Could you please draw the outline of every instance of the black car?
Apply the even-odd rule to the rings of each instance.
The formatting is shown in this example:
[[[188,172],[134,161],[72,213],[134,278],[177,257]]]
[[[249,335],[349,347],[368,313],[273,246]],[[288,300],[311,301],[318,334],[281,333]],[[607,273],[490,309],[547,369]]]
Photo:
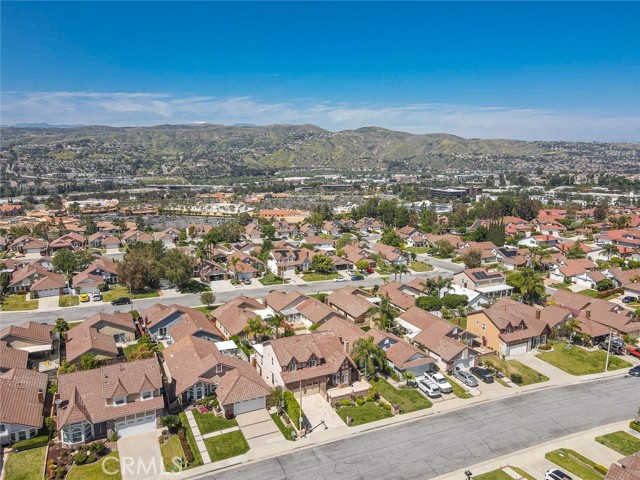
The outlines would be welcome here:
[[[622,303],[629,304],[627,303],[632,303],[638,300],[637,299],[637,298],[633,296],[624,296],[626,297],[622,298]]]
[[[640,365],[636,365],[629,370],[629,375],[637,377],[640,377]]]
[[[484,382],[487,383],[492,383],[494,382],[494,378],[490,371],[486,369],[478,367],[472,367],[468,370],[473,374]]]
[[[130,298],[126,297],[121,297],[116,299],[115,299],[110,303],[113,305],[122,305],[131,304],[131,302]]]
[[[351,280],[354,281],[364,280],[364,277],[361,275],[355,275],[351,277]]]

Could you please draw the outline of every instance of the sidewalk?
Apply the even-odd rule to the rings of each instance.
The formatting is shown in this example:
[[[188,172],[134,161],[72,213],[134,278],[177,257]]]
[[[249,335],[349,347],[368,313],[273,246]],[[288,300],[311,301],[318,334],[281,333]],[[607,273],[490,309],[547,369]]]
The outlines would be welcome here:
[[[204,443],[204,437],[201,433],[193,415],[193,410],[187,410],[185,414],[194,437],[204,464],[205,466],[211,463],[211,459]]]

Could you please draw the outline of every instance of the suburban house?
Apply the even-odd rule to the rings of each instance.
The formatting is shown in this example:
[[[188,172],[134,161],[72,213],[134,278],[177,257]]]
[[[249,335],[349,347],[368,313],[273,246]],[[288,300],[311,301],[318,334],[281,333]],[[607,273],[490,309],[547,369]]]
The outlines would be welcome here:
[[[386,265],[392,265],[405,264],[407,261],[400,250],[396,247],[391,246],[380,243],[375,243],[372,247],[373,252],[380,255]]]
[[[15,270],[12,274],[8,286],[9,290],[14,293],[23,292],[33,292],[33,298],[59,295],[63,292],[67,285],[65,278],[61,275],[49,271],[38,263],[34,263],[22,268]]]
[[[123,243],[128,245],[137,242],[148,244],[152,243],[154,240],[153,236],[145,232],[137,230],[128,230],[122,235],[122,239]]]
[[[50,242],[48,247],[49,251],[52,254],[62,249],[67,249],[75,251],[83,248],[86,244],[86,240],[84,236],[74,232],[70,232],[65,234],[58,238]]]
[[[80,361],[82,355],[92,354],[99,360],[112,359],[122,354],[119,349],[136,340],[137,329],[130,313],[98,313],[66,332],[66,358],[69,363],[76,363]]]
[[[203,224],[191,224],[186,228],[187,235],[187,239],[192,242],[200,242],[207,233],[212,230],[213,227],[211,225]]]
[[[346,286],[329,294],[325,301],[332,308],[354,323],[358,324],[363,323],[373,315],[372,311],[376,306],[375,302],[379,300],[369,295],[365,292],[353,286]]]
[[[619,459],[616,463],[612,463],[605,477],[605,480],[640,480],[640,452]]]
[[[396,317],[395,322],[409,339],[414,343],[422,347],[429,356],[435,359],[439,367],[449,372],[457,367],[468,368],[474,365],[478,353],[473,347],[476,337],[460,327],[438,317],[417,307],[414,307]]]
[[[272,315],[272,312],[256,299],[241,295],[222,305],[211,312],[211,319],[215,325],[222,333],[226,339],[235,336],[246,338],[248,333],[245,330],[248,320],[257,317],[265,319]]]
[[[636,269],[623,270],[618,267],[613,267],[606,270],[605,273],[608,277],[612,279],[617,286],[625,288],[624,295],[640,296],[640,269],[636,268]]]
[[[207,282],[227,280],[231,275],[228,268],[211,261],[198,258],[196,264],[196,273],[202,281]]]
[[[583,277],[585,273],[596,270],[599,267],[593,262],[587,258],[577,259],[568,259],[564,258],[554,265],[549,272],[549,278],[558,282],[577,283],[579,275]],[[589,282],[582,280],[587,284],[584,286],[589,286]]]
[[[510,356],[523,354],[546,342],[551,329],[542,314],[543,310],[506,298],[502,298],[489,308],[469,314],[467,318],[467,330],[481,339],[481,344],[500,354]]]
[[[73,290],[78,294],[88,294],[97,293],[100,291],[100,287],[104,282],[103,277],[95,275],[90,274],[85,271],[77,274],[73,277],[71,282]]]
[[[154,233],[154,240],[162,242],[165,248],[174,248],[176,243],[177,243],[180,235],[180,231],[174,228],[168,228],[162,231]]]
[[[46,252],[47,244],[45,241],[31,237],[27,235],[22,235],[14,240],[8,247],[8,249],[24,255],[36,256],[44,255]]]
[[[28,352],[8,346],[7,342],[0,340],[0,374],[3,374],[12,369],[19,368],[28,368]]]
[[[65,444],[77,444],[108,436],[111,432],[115,432],[121,437],[149,431],[155,431],[157,418],[161,417],[164,407],[164,399],[161,391],[163,384],[157,357],[148,359],[115,364],[66,374],[59,375],[56,414],[56,426],[60,433],[60,440]]]
[[[117,264],[108,258],[100,256],[82,272],[90,275],[102,277],[103,281],[109,285],[117,284]]]
[[[45,396],[47,392],[48,378],[47,374],[24,368],[13,368],[0,374],[0,433],[0,445],[3,445],[36,437],[43,426],[45,403]]]
[[[506,277],[501,271],[489,271],[484,268],[475,268],[473,269],[467,269],[454,275],[453,279],[453,283],[467,289],[475,291],[483,295],[490,300],[506,297],[510,297],[514,288],[506,284]]]
[[[294,392],[299,392],[301,388],[303,394],[310,394],[324,392],[333,387],[347,386],[360,378],[357,367],[348,354],[349,347],[341,343],[339,338],[334,332],[316,332],[304,335],[299,335],[272,340],[255,346],[255,367],[264,380],[272,387],[280,386]]]
[[[94,248],[104,249],[108,252],[118,252],[121,245],[120,239],[110,234],[103,232],[98,232],[88,237],[88,246]]]
[[[300,249],[287,247],[285,248],[278,248],[271,251],[267,260],[267,266],[270,271],[276,275],[280,276],[287,272],[304,271],[309,270],[312,257],[317,253],[308,249]]]
[[[12,325],[0,331],[0,340],[4,342],[9,347],[27,352],[30,360],[35,363],[45,362],[55,354],[58,348],[58,343],[56,335],[53,331],[53,326],[34,322],[30,322],[23,326]]]
[[[167,391],[170,409],[187,405],[208,395],[215,393],[227,417],[231,417],[243,413],[266,408],[266,398],[270,393],[270,389],[249,363],[223,353],[218,349],[215,343],[187,335],[163,351],[164,362],[163,366],[167,380]]]
[[[265,305],[276,313],[284,315],[286,323],[302,323],[305,327],[310,327],[315,324],[322,324],[335,317],[342,318],[340,314],[330,308],[325,304],[314,298],[299,293],[295,291],[285,293],[278,291],[271,291],[264,300]]]
[[[489,241],[477,242],[469,241],[464,244],[455,250],[457,255],[464,255],[472,251],[476,251],[480,253],[482,263],[490,264],[498,261],[497,252],[497,247],[494,243]]]
[[[159,303],[140,313],[140,323],[144,332],[149,334],[153,340],[166,342],[168,345],[177,340],[174,336],[174,329],[181,333],[185,330],[189,332],[194,331],[199,331],[201,336],[213,341],[219,341],[222,335],[213,323],[207,319],[206,315],[198,310],[174,304],[168,306]]]
[[[513,249],[501,247],[496,250],[496,258],[506,270],[515,270],[530,266],[531,266],[533,261],[531,253],[528,249],[524,248]]]
[[[423,292],[409,285],[394,281],[379,288],[377,295],[380,297],[386,297],[393,306],[404,311],[416,305],[415,304],[416,298],[423,296]]]
[[[317,236],[319,229],[312,225],[307,223],[304,224],[300,226],[300,234],[304,236],[305,237],[310,237]]]
[[[261,239],[262,233],[259,225],[254,223],[249,223],[244,229],[244,234],[247,239],[251,241],[257,241]]]

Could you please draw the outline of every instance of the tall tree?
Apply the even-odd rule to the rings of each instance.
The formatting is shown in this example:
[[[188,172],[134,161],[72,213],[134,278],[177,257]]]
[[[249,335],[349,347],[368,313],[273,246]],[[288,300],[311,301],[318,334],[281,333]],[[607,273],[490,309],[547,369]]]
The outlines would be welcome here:
[[[516,288],[522,296],[523,301],[531,305],[536,302],[541,300],[545,294],[545,287],[543,281],[542,276],[530,268],[526,267],[521,270],[510,275],[507,280],[508,284]]]
[[[52,264],[55,271],[59,273],[64,273],[68,275],[76,271],[77,267],[77,258],[71,250],[64,248],[56,252],[52,260]]]
[[[189,255],[176,248],[168,251],[159,262],[163,277],[173,284],[180,288],[184,287],[190,282],[193,277],[195,268],[195,259]]]
[[[262,319],[258,316],[247,319],[247,324],[244,330],[247,334],[252,334],[256,342],[259,334],[263,334],[265,331],[265,327]]]
[[[480,268],[482,261],[482,255],[480,251],[476,249],[471,249],[462,256],[463,263],[465,264],[466,268]]]
[[[374,375],[376,366],[382,370],[386,369],[387,361],[386,353],[380,346],[376,344],[372,336],[369,336],[360,338],[354,342],[351,354],[353,360],[360,368],[364,368],[366,377],[370,377]]]

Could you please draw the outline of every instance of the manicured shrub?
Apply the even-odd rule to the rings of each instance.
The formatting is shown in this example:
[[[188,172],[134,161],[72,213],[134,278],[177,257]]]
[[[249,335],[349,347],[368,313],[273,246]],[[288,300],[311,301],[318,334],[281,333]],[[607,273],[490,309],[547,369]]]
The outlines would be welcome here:
[[[344,400],[340,400],[342,401],[340,402],[342,406],[349,406],[351,405],[351,401],[348,399],[342,399]]]
[[[382,406],[385,410],[390,411],[391,411],[392,408],[390,404],[386,403],[381,403]]]
[[[607,475],[608,471],[608,469],[601,465],[597,464],[593,466],[594,470],[595,470],[603,475]]]
[[[93,454],[101,455],[103,454],[107,451],[107,447],[105,443],[101,441],[98,441],[89,446],[89,451]]]
[[[634,430],[640,433],[640,422],[634,420],[630,422],[629,427]]]
[[[298,427],[299,421],[300,416],[301,418],[301,411],[300,406],[293,393],[289,390],[285,390],[283,394],[283,398],[284,408],[292,423]]]
[[[96,456],[95,456],[92,454],[90,454],[87,458],[85,462],[85,464],[87,464],[94,463],[96,460]]]
[[[357,406],[361,406],[365,404],[365,399],[361,397],[359,397],[358,399],[357,397],[356,404]]]
[[[42,447],[47,445],[49,440],[48,436],[39,436],[33,438],[17,442],[13,444],[12,449],[17,452]]]
[[[516,373],[512,373],[510,376],[511,381],[516,384],[519,385],[523,383],[523,379],[522,375]]]
[[[87,460],[87,456],[86,452],[82,451],[75,455],[74,461],[76,465],[84,465]]]

